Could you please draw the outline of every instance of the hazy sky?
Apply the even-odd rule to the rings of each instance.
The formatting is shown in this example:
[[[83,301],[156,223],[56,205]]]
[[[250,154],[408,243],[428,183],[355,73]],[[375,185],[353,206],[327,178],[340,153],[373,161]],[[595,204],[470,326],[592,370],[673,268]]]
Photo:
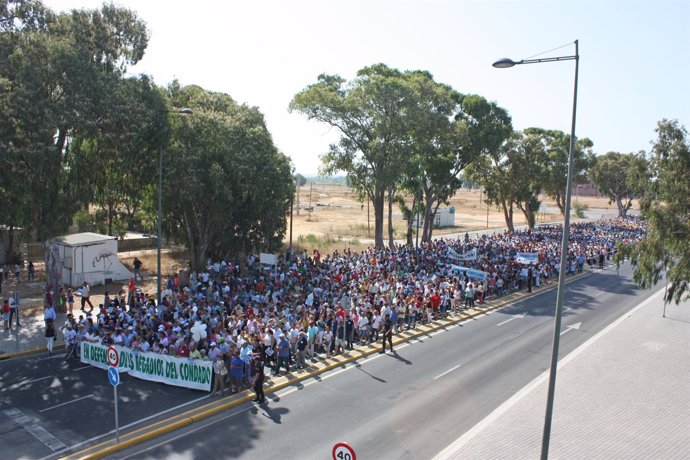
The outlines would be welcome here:
[[[579,87],[576,136],[592,139],[596,153],[649,151],[657,121],[663,118],[676,119],[690,129],[690,0],[620,1],[596,0],[508,1],[364,0],[316,1],[284,0],[267,1],[255,0],[235,1],[121,0],[114,3],[135,10],[147,24],[151,37],[144,59],[129,72],[150,74],[160,86],[176,78],[184,85],[197,84],[209,90],[227,93],[239,102],[260,107],[276,145],[292,159],[297,173],[315,174],[320,164],[319,155],[338,139],[338,132],[286,110],[292,97],[324,72],[352,79],[360,68],[380,62],[401,70],[427,69],[437,80],[467,94],[479,94],[507,109],[517,130],[535,126],[570,132],[574,70],[574,61],[517,66],[510,69],[494,69],[490,64],[503,56],[519,60],[565,45],[570,45],[539,57],[574,54],[574,40],[580,40]],[[55,11],[99,7],[103,2],[92,0],[48,0],[43,2]]]

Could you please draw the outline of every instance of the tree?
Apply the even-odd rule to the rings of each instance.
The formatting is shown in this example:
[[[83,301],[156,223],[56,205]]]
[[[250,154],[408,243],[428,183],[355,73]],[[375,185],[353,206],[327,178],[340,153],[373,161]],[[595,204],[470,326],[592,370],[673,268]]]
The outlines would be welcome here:
[[[639,162],[644,160],[637,157],[633,154],[623,154],[616,152],[609,152],[605,155],[597,157],[593,166],[590,171],[590,176],[593,182],[599,191],[609,197],[610,202],[615,203],[618,210],[619,217],[626,217],[628,211],[632,206],[632,200],[637,197],[638,185],[632,180],[639,181],[641,168],[645,168]]]
[[[565,211],[565,198],[567,186],[568,161],[569,153],[570,135],[558,130],[547,130],[539,128],[529,128],[525,130],[525,135],[541,142],[545,153],[540,160],[542,166],[539,179],[544,193],[554,199],[562,215]],[[591,140],[587,138],[576,139],[573,155],[573,184],[580,184],[586,182],[588,172],[594,160],[594,155],[592,151],[593,144]]]
[[[126,70],[127,65],[136,63],[143,55],[148,39],[145,26],[131,11],[107,5],[98,10],[82,10],[56,15],[44,8],[40,2],[14,2],[4,2],[0,8],[9,16],[0,22],[0,106],[7,130],[2,133],[4,154],[3,163],[12,167],[1,169],[0,182],[14,184],[9,190],[16,197],[22,196],[20,211],[14,218],[23,223],[41,240],[67,229],[76,210],[90,202],[89,170],[77,168],[82,159],[71,149],[72,143],[84,142],[98,134],[99,122],[109,113],[104,97]]]
[[[517,174],[518,170],[514,165],[513,159],[518,156],[517,151],[523,133],[515,132],[495,150],[479,157],[467,167],[467,178],[471,181],[482,186],[486,194],[486,199],[490,204],[499,206],[502,211],[508,231],[514,232],[514,204],[517,199],[518,188],[520,181],[526,179]]]
[[[513,180],[513,199],[515,204],[523,213],[529,228],[534,228],[541,203],[539,197],[543,187],[544,172],[547,167],[547,160],[541,134],[534,132],[529,132],[527,130],[523,133],[516,133],[515,138],[516,142],[515,146],[509,153],[510,176]]]
[[[407,105],[412,100],[410,88],[405,81],[406,73],[378,64],[360,70],[354,80],[348,83],[338,75],[320,75],[316,83],[309,86],[296,95],[290,103],[289,110],[303,113],[310,119],[318,120],[338,129],[342,135],[338,144],[331,145],[329,151],[321,157],[323,163],[322,174],[329,174],[344,171],[357,189],[364,192],[373,205],[375,220],[375,247],[383,248],[383,221],[386,192],[398,181],[408,159],[406,142],[408,137],[404,121]]]
[[[91,172],[87,177],[88,195],[93,197],[91,202],[97,206],[96,219],[106,223],[106,232],[113,236],[115,228],[118,234],[136,228],[142,229],[146,220],[141,214],[146,195],[157,189],[158,184],[157,175],[145,172],[158,170],[159,146],[169,130],[164,96],[147,76],[114,80],[108,93],[103,96],[108,109],[96,123],[98,128],[89,138],[75,138],[70,148],[77,158],[79,170]],[[153,207],[149,210],[149,215],[155,215],[156,211]],[[147,230],[154,230],[152,224]]]
[[[206,91],[196,86],[179,87],[175,82],[168,89],[173,106],[191,108],[195,113],[173,124],[174,135],[170,144],[165,146],[164,177],[164,221],[166,233],[184,242],[190,250],[190,258],[194,267],[202,267],[207,257],[224,258],[236,253],[256,250],[275,251],[280,248],[286,229],[286,218],[294,188],[290,160],[275,148],[262,114],[256,108],[238,104],[228,95]]]
[[[657,139],[653,144],[651,161],[653,174],[648,196],[651,204],[645,214],[648,221],[648,229],[646,239],[640,242],[620,246],[620,250],[616,256],[618,263],[630,257],[635,266],[634,279],[643,288],[650,287],[661,279],[665,274],[669,282],[665,300],[678,302],[690,298],[690,290],[688,284],[690,280],[690,180],[690,141],[687,130],[675,120],[664,120],[659,121],[656,129]]]
[[[304,186],[307,182],[306,178],[302,175],[298,173],[299,174],[295,174],[295,181],[297,186],[300,187]]]

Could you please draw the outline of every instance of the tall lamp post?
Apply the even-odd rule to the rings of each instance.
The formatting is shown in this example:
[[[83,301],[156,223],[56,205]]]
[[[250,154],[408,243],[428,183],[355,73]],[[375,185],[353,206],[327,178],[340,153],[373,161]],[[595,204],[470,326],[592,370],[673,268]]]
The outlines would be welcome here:
[[[159,176],[158,199],[157,226],[157,305],[160,305],[162,300],[161,269],[161,249],[162,227],[162,197],[163,175],[163,141],[162,139],[159,148]],[[194,112],[190,109],[187,108],[183,109],[176,109],[168,111],[167,113],[186,114],[191,114]]]
[[[570,217],[572,177],[574,150],[576,118],[579,58],[578,40],[574,40],[575,55],[535,59],[525,59],[517,62],[507,58],[496,61],[493,66],[497,68],[507,68],[515,65],[552,62],[570,60],[575,60],[575,70],[572,117],[571,131],[568,156],[567,182],[565,194],[565,204],[558,287],[554,325],[553,340],[550,367],[546,410],[543,433],[541,455],[541,460],[546,460],[548,455],[553,409],[556,376],[557,370],[559,348],[566,267],[568,252]]]

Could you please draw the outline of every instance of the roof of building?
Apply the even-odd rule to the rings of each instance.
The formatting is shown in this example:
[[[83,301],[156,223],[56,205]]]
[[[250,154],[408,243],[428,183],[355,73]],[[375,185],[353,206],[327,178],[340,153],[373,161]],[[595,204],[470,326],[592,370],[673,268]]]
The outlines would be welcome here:
[[[84,246],[98,244],[107,241],[117,239],[113,236],[105,235],[89,232],[60,236],[55,238],[58,243],[67,246]]]

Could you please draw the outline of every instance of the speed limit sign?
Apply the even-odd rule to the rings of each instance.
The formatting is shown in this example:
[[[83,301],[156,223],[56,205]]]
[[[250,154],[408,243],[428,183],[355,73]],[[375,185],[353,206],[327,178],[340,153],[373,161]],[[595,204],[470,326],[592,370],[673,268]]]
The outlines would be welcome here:
[[[340,442],[335,444],[332,451],[333,457],[334,460],[356,460],[356,456],[353,448],[344,442]]]
[[[119,354],[117,350],[114,346],[110,346],[107,351],[107,360],[110,366],[114,367],[118,367],[117,366],[119,362]]]

